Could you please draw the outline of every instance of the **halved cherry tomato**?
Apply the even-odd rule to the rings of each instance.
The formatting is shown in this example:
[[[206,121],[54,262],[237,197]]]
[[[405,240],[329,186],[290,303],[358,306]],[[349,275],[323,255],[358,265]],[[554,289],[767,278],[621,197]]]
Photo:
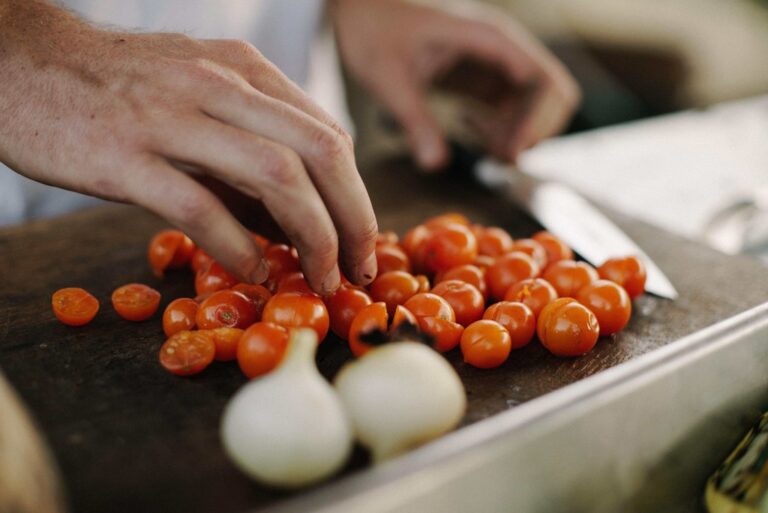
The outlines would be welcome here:
[[[545,248],[538,242],[530,238],[516,239],[512,245],[511,251],[517,251],[525,253],[532,257],[541,271],[546,267],[548,262]]]
[[[561,240],[549,232],[545,231],[540,231],[533,235],[532,239],[542,245],[547,255],[547,266],[562,260],[573,260],[574,256],[573,251]]]
[[[183,232],[176,230],[163,230],[156,234],[151,240],[148,249],[148,259],[151,267],[155,275],[161,277],[165,269],[169,268],[174,269],[184,267],[190,260],[195,250],[195,244]]]
[[[143,321],[152,317],[159,307],[161,296],[158,291],[144,284],[132,283],[120,287],[115,290],[111,297],[112,303],[115,310],[122,318],[132,321]]]
[[[476,237],[467,226],[458,224],[447,224],[433,229],[424,243],[424,265],[427,271],[433,273],[442,272],[457,266],[472,263],[478,255],[478,250]]]
[[[410,298],[405,302],[404,307],[410,311],[418,320],[422,317],[435,317],[455,322],[455,313],[450,305],[444,298],[432,293],[418,293]]]
[[[407,323],[412,325],[418,327],[418,321],[414,314],[407,309],[403,305],[398,305],[395,310],[395,313],[392,319],[390,330],[393,330],[399,327],[402,323]]]
[[[454,311],[457,323],[465,327],[482,317],[485,306],[485,302],[483,296],[477,288],[470,284],[460,280],[446,280],[439,283],[433,288],[431,292],[442,297],[450,304]]]
[[[464,328],[461,324],[437,317],[418,317],[419,328],[433,339],[433,347],[440,352],[446,352],[451,350],[459,344]]]
[[[242,294],[250,300],[255,305],[257,312],[256,319],[260,321],[266,304],[273,295],[264,286],[251,284],[240,283],[231,288],[231,290]]]
[[[377,244],[375,251],[378,267],[378,273],[382,274],[389,271],[399,270],[408,272],[412,271],[410,261],[404,250],[398,244]]]
[[[257,322],[244,331],[238,343],[236,355],[239,367],[248,378],[254,378],[265,374],[277,367],[284,355],[289,339],[289,331],[284,327],[268,322]]]
[[[390,271],[379,275],[369,286],[369,290],[372,300],[376,302],[381,301],[386,302],[388,313],[393,314],[396,306],[404,303],[411,297],[418,293],[420,288],[419,282],[414,276],[407,272],[403,271]]]
[[[539,272],[539,267],[535,262],[528,254],[520,252],[511,252],[497,258],[493,265],[487,269],[485,277],[491,297],[495,299],[502,299],[509,288],[514,284],[525,279],[536,277]]]
[[[271,322],[287,328],[305,327],[314,329],[318,336],[318,344],[324,340],[329,330],[329,315],[325,305],[319,297],[312,295],[293,293],[277,294],[270,299],[265,308],[261,319],[266,322]]]
[[[496,321],[506,329],[510,336],[511,349],[516,349],[526,346],[531,341],[536,330],[536,322],[535,317],[531,309],[526,305],[520,302],[505,301],[501,301],[489,307],[483,315],[483,319]]]
[[[92,295],[82,288],[76,288],[63,288],[56,291],[52,296],[51,300],[53,312],[57,319],[63,323],[70,326],[81,326],[87,324],[95,317],[99,310],[99,301]]]
[[[214,259],[209,255],[201,248],[197,247],[194,252],[190,260],[190,267],[194,273],[198,273],[201,270],[207,268]]]
[[[216,348],[214,358],[218,361],[228,361],[235,360],[237,356],[237,351],[239,342],[244,332],[244,330],[238,328],[222,327],[208,330],[199,330],[210,335],[214,342]]]
[[[212,329],[224,327],[245,329],[258,320],[258,311],[256,306],[247,296],[232,290],[220,290],[212,294],[201,303],[196,315],[196,322],[199,329]]]
[[[428,218],[423,224],[429,228],[439,228],[447,225],[458,224],[468,227],[472,224],[465,215],[454,212],[449,212]]]
[[[531,309],[534,316],[538,316],[540,312],[545,306],[559,297],[557,292],[551,284],[542,278],[530,278],[516,283],[510,287],[504,297],[505,301],[515,301],[523,303]]]
[[[331,331],[343,340],[348,340],[351,325],[357,314],[364,308],[372,303],[370,296],[364,291],[352,286],[342,284],[336,292],[323,298],[328,311]]]
[[[485,369],[498,367],[508,359],[511,348],[510,336],[506,329],[497,322],[490,320],[479,320],[467,327],[462,334],[460,343],[464,361],[472,366]]]
[[[471,264],[464,265],[455,267],[438,276],[436,280],[438,282],[450,280],[460,280],[475,286],[483,295],[487,300],[488,294],[487,287],[484,276],[485,272],[478,266]]]
[[[356,357],[360,357],[374,347],[361,339],[361,336],[377,330],[379,331],[386,332],[388,328],[388,320],[387,307],[385,303],[381,301],[366,306],[358,312],[351,324],[349,332],[349,348]]]
[[[598,280],[581,289],[576,299],[594,313],[599,324],[600,334],[603,336],[618,332],[624,328],[630,319],[632,307],[630,297],[623,287],[609,280]]]
[[[216,348],[214,341],[208,333],[199,331],[181,331],[171,336],[161,347],[159,353],[159,359],[162,366],[170,372],[177,375],[186,376],[197,374],[210,365],[214,359]]]
[[[169,303],[164,312],[163,317],[163,329],[165,334],[169,337],[178,332],[192,330],[196,325],[196,316],[198,308],[198,303],[190,298],[178,298]]]
[[[228,289],[236,285],[239,281],[233,275],[228,272],[217,262],[212,260],[207,267],[203,268],[196,273],[195,280],[195,289],[198,296],[205,296],[217,291]]]
[[[599,278],[597,271],[591,266],[584,262],[578,262],[567,260],[562,260],[548,267],[542,277],[551,284],[555,289],[560,297],[568,297],[575,298],[581,289]]]
[[[559,298],[545,307],[542,311],[537,322],[537,334],[542,345],[552,353],[558,356],[577,356],[587,353],[594,347],[599,335],[599,326],[596,316],[586,307],[572,298]]]
[[[641,260],[635,256],[627,256],[629,257],[616,258],[610,259],[601,265],[597,270],[601,278],[609,280],[619,284],[623,287],[632,299],[634,299],[644,293],[646,278],[646,271],[645,266]]]
[[[479,254],[493,257],[497,257],[511,251],[513,246],[513,240],[509,233],[501,228],[497,227],[485,227],[479,229],[477,234],[478,250]]]
[[[312,295],[317,295],[310,287],[301,271],[297,271],[283,274],[278,283],[277,292],[275,293],[284,293],[293,292]]]

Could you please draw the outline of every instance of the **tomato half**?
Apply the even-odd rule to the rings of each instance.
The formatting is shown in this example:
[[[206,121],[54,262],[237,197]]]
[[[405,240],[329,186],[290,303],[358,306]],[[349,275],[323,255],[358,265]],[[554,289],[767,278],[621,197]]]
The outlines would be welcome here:
[[[510,336],[511,349],[516,349],[526,346],[532,339],[536,330],[536,322],[535,317],[531,309],[526,305],[520,302],[506,301],[501,301],[489,307],[483,315],[483,319],[496,321],[506,329]]]
[[[183,232],[176,230],[163,230],[155,235],[151,240],[148,249],[148,259],[153,272],[158,276],[162,276],[165,269],[169,268],[174,269],[184,267],[190,260],[196,248],[194,243]]]
[[[92,295],[82,288],[76,288],[75,287],[58,289],[52,296],[51,302],[54,315],[59,321],[70,326],[81,326],[87,324],[95,317],[99,310],[100,306],[99,301]]]
[[[258,311],[256,305],[246,296],[233,290],[220,290],[212,294],[201,303],[196,315],[196,322],[199,329],[212,329],[225,327],[245,329],[258,320]]]
[[[254,378],[265,374],[273,370],[282,361],[289,339],[289,331],[284,327],[268,322],[257,322],[244,331],[240,338],[237,348],[236,357],[241,371],[249,378]]]
[[[112,303],[115,310],[122,318],[132,321],[143,321],[152,317],[159,307],[161,296],[158,291],[144,284],[132,283],[117,288],[113,293],[111,297]]]
[[[362,336],[377,330],[382,332],[386,332],[388,328],[388,320],[387,307],[384,302],[376,302],[362,308],[354,318],[351,324],[349,332],[349,348],[356,357],[360,357],[374,347],[362,340]]]
[[[372,303],[371,297],[364,291],[352,286],[346,285],[341,285],[337,291],[329,296],[323,298],[328,311],[331,331],[343,340],[348,340],[351,325],[357,314],[364,308]]]
[[[599,326],[596,316],[586,307],[572,298],[559,298],[545,307],[542,311],[537,322],[537,334],[542,345],[552,353],[558,356],[578,356],[591,351],[597,341],[599,334]]]
[[[508,359],[511,348],[510,336],[506,329],[497,322],[490,320],[479,320],[467,327],[462,334],[460,344],[463,357],[465,362],[473,366],[486,369],[500,366]]]
[[[623,287],[632,299],[642,295],[645,289],[646,273],[645,264],[636,256],[625,257],[609,259],[598,268],[598,273],[600,277],[617,283]]]
[[[194,375],[202,371],[210,365],[214,359],[216,347],[214,342],[210,335],[204,332],[196,331],[181,331],[171,336],[161,347],[159,353],[159,359],[161,364],[165,369],[174,374],[184,376]]]
[[[198,303],[190,298],[177,298],[168,304],[163,314],[163,329],[165,334],[169,337],[178,332],[191,330],[195,328],[196,324],[196,316],[198,309]]]
[[[318,344],[324,340],[329,330],[329,316],[326,306],[320,298],[314,295],[291,293],[277,294],[271,298],[265,307],[262,317],[262,321],[274,323],[287,328],[307,327],[315,330],[318,336]]]
[[[581,289],[576,299],[594,313],[598,321],[600,329],[600,335],[610,335],[623,329],[627,324],[631,316],[632,307],[630,297],[623,287],[609,280],[598,280]]]

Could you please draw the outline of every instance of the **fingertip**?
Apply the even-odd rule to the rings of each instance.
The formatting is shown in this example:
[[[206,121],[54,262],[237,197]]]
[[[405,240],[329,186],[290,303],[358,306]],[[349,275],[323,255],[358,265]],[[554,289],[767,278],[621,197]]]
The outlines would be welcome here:
[[[372,251],[354,271],[354,278],[353,280],[355,284],[364,286],[369,284],[374,280],[377,275],[378,267],[375,251]]]
[[[256,284],[260,284],[264,282],[268,279],[270,271],[269,264],[265,258],[259,257],[260,259],[256,269],[252,271],[249,277],[251,283]]]
[[[325,277],[318,292],[322,295],[329,295],[334,293],[340,287],[341,283],[341,278],[340,271],[338,265],[334,265],[330,272]]]
[[[430,172],[436,171],[445,166],[447,159],[447,149],[445,144],[441,137],[433,133],[424,133],[416,136],[416,156],[418,165],[424,170]]]

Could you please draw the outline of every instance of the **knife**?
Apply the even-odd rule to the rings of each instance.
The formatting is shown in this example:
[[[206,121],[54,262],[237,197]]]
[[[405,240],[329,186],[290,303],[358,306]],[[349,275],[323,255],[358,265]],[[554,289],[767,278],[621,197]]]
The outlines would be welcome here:
[[[584,198],[566,185],[557,182],[541,180],[518,170],[508,164],[483,157],[474,166],[474,177],[483,185],[503,195],[523,208],[548,230],[555,234],[591,264],[598,266],[611,257],[630,255],[638,256],[645,264],[647,273],[646,291],[658,296],[674,300],[679,296],[671,282],[649,256],[617,226]]]

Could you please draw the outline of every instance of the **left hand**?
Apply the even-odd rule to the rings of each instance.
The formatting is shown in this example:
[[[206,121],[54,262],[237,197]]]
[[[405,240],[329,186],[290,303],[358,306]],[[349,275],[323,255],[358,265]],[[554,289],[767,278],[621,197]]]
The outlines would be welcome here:
[[[496,85],[491,108],[468,120],[488,144],[488,149],[499,158],[514,161],[520,152],[563,129],[580,100],[579,88],[567,69],[529,32],[504,12],[475,3],[463,2],[461,15],[435,8],[412,4],[402,0],[335,0],[332,5],[340,54],[351,73],[387,107],[402,126],[419,164],[426,169],[438,168],[448,161],[448,148],[444,135],[429,110],[426,99],[427,88],[442,74],[463,61],[475,61],[493,69],[506,83],[500,90]],[[465,78],[475,81],[474,75]]]

